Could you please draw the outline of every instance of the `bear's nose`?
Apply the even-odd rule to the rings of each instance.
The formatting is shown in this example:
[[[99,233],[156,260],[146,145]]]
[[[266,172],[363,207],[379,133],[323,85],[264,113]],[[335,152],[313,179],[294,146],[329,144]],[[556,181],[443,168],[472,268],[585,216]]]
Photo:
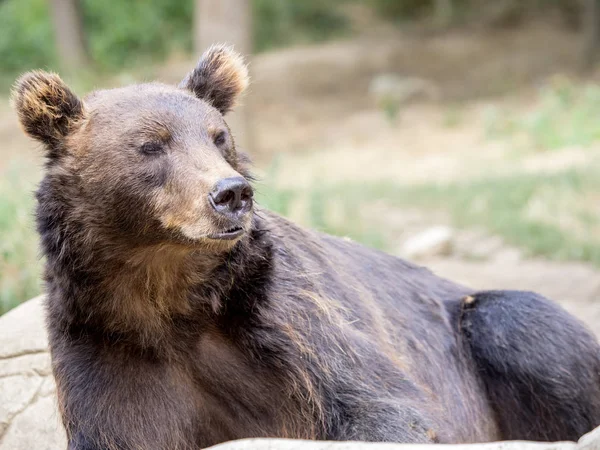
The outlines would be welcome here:
[[[253,190],[249,183],[242,177],[232,177],[219,180],[209,195],[209,199],[214,209],[221,214],[229,215],[233,214],[240,215],[249,211],[252,205]]]

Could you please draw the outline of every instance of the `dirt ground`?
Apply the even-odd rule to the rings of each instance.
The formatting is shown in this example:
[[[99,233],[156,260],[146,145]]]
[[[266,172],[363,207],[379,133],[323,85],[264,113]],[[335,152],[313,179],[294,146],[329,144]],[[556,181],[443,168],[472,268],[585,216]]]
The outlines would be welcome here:
[[[242,140],[251,148],[259,169],[268,166],[276,154],[286,154],[285,163],[278,175],[278,185],[298,188],[326,181],[387,179],[409,183],[479,177],[484,173],[509,173],[515,166],[514,150],[505,143],[492,141],[483,136],[485,116],[492,107],[507,106],[526,111],[531,102],[537,85],[558,73],[575,76],[578,63],[579,37],[550,23],[533,23],[522,29],[498,31],[454,31],[440,35],[422,36],[386,29],[364,34],[359,38],[316,46],[283,50],[257,56],[250,62],[254,83],[245,103],[244,113],[249,126]],[[454,230],[455,250],[448,256],[435,256],[420,262],[445,277],[479,288],[506,288],[535,290],[558,301],[588,324],[600,337],[600,271],[584,264],[525,259],[517,249],[511,249],[496,238],[478,230]],[[393,73],[408,80],[420,80],[432,89],[417,90],[402,104],[397,117],[391,121],[368,93],[373,78],[383,73]],[[0,108],[0,171],[12,158],[25,159],[38,167],[40,161],[34,145],[23,137],[6,102]],[[600,155],[600,149],[568,148],[548,154],[533,154],[518,160],[521,169],[546,173],[587,163],[591,155]],[[386,209],[381,214],[398,234],[398,243],[420,229],[446,222],[439,214],[422,211],[414,214]],[[177,82],[190,66],[190,61],[172,61],[157,73],[165,82]]]

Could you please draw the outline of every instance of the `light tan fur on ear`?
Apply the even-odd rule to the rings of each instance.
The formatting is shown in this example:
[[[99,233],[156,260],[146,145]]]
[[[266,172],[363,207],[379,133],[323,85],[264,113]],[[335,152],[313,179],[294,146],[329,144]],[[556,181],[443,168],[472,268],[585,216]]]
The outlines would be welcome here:
[[[181,82],[180,86],[193,92],[198,97],[210,103],[223,114],[232,109],[240,95],[245,91],[249,83],[248,69],[242,56],[234,51],[232,47],[220,44],[211,46],[201,57],[196,68],[190,72],[186,78]]]
[[[12,103],[18,115],[21,125],[26,133],[51,147],[55,146],[65,138],[72,126],[73,122],[81,118],[83,114],[83,105],[81,101],[67,86],[57,74],[40,71],[32,71],[21,76],[16,82],[13,88],[11,97]]]

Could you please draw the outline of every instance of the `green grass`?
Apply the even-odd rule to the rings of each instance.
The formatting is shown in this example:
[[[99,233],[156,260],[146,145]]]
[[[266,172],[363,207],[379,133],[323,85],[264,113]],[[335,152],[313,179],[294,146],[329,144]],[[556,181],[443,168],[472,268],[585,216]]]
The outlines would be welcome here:
[[[272,181],[276,179],[281,166],[285,161],[284,157],[280,156],[275,158],[265,174],[264,179],[256,183],[256,199],[261,206],[298,222],[308,227],[333,235],[347,237],[375,248],[384,250],[387,244],[383,235],[375,230],[366,222],[362,219],[361,210],[362,203],[353,202],[352,198],[339,191],[333,192],[331,187],[322,189],[317,187],[309,190],[300,190],[283,189],[275,187]]]
[[[258,186],[257,198],[261,205],[311,227],[331,234],[349,237],[372,247],[387,250],[389,244],[383,234],[379,232],[373,219],[363,214],[364,208],[373,199],[385,202],[389,207],[430,209],[447,211],[457,227],[482,226],[501,236],[509,243],[524,249],[531,255],[552,259],[585,261],[600,267],[600,165],[596,163],[579,170],[573,169],[550,175],[538,174],[522,174],[456,183],[407,186],[391,183],[344,183],[305,190],[277,189],[270,182],[276,172],[276,166]],[[32,213],[34,205],[31,193],[34,187],[35,177],[19,166],[12,166],[0,180],[0,312],[4,312],[39,293],[40,263],[37,252],[37,237],[33,227]]]
[[[40,293],[40,276],[41,264],[38,257],[38,239],[34,228],[33,217],[33,193],[35,177],[31,174],[31,170],[13,163],[2,175],[0,179],[0,315],[22,302]]]
[[[339,193],[333,193],[328,189],[313,189],[305,192],[301,192],[287,189],[277,189],[270,187],[264,187],[257,195],[257,201],[261,206],[290,218],[310,228],[332,235],[346,237],[374,248],[382,250],[387,249],[387,243],[384,235],[371,227],[369,223],[363,219],[361,212],[362,203],[354,203]]]
[[[521,247],[531,255],[553,259],[586,261],[600,267],[600,211],[598,207],[600,196],[599,166],[580,170],[570,170],[550,175],[518,175],[444,185],[427,185],[410,187],[374,186],[362,195],[378,198],[385,194],[390,202],[400,207],[408,205],[431,209],[442,209],[449,212],[455,224],[460,227],[482,226],[504,238],[507,243]]]
[[[508,111],[504,111],[497,109],[489,109],[486,121],[486,129],[488,137],[495,139],[507,139],[522,149],[532,148],[539,151],[554,150],[566,147],[577,146],[587,147],[600,139],[600,86],[595,84],[579,85],[563,77],[556,77],[540,89],[539,97],[532,109],[523,114],[515,116]]]
[[[369,220],[357,213],[372,199],[382,200],[392,207],[402,208],[406,207],[447,211],[457,227],[483,227],[503,237],[507,243],[520,247],[530,255],[552,259],[585,261],[600,267],[600,165],[593,164],[581,170],[568,170],[554,174],[521,174],[458,183],[405,186],[389,183],[345,183],[302,192],[290,190],[269,191],[261,197],[266,205],[283,214],[296,210],[294,203],[307,204],[298,219],[307,225],[334,234],[347,236],[371,246],[385,249],[387,244],[382,235],[371,229]],[[334,206],[341,210],[343,219],[334,220],[328,212]]]
[[[388,217],[370,217],[365,213],[367,205],[375,199],[388,207],[446,211],[457,227],[483,227],[504,238],[507,243],[520,247],[530,255],[559,260],[584,261],[600,267],[600,161],[591,158],[587,166],[549,174],[532,174],[519,172],[519,160],[515,160],[515,171],[509,176],[491,176],[443,184],[402,185],[398,183],[353,181],[298,190],[278,188],[275,183],[280,165],[287,163],[281,157],[275,161],[258,188],[257,198],[260,204],[307,226],[331,234],[345,236],[379,249],[389,250],[391,237],[380,231],[380,224]],[[589,85],[578,88],[563,80],[558,80],[543,90],[540,99],[528,113],[520,116],[506,113],[490,117],[488,133],[491,137],[522,142],[524,138],[540,150],[550,151],[572,145],[589,145],[600,137],[600,88]],[[39,278],[41,265],[37,252],[37,239],[32,218],[34,203],[31,195],[37,175],[30,169],[14,164],[0,176],[0,314],[39,293],[40,287]],[[452,116],[448,127],[456,121]]]

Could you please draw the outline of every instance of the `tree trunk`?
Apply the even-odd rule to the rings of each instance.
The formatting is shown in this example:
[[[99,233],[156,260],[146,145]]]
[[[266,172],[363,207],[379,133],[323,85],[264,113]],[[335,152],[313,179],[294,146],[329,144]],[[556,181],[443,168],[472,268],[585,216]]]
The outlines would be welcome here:
[[[195,14],[194,43],[196,51],[200,52],[215,43],[226,43],[234,45],[237,51],[245,55],[250,54],[252,50],[251,41],[251,0],[196,0]]]
[[[600,0],[585,0],[583,11],[583,28],[584,38],[583,61],[584,69],[588,70],[593,68],[597,61],[600,48]]]
[[[223,43],[233,45],[236,51],[244,55],[248,63],[252,50],[252,13],[250,0],[196,0],[195,6],[194,29],[194,43],[195,51],[199,54],[212,44]],[[249,98],[245,97],[235,110],[227,116],[227,121],[234,135],[237,148],[250,151],[253,146],[252,131],[248,109]]]
[[[84,68],[91,62],[88,54],[82,19],[80,0],[50,0],[52,20],[56,39],[57,51],[61,65],[65,70],[73,72]]]

